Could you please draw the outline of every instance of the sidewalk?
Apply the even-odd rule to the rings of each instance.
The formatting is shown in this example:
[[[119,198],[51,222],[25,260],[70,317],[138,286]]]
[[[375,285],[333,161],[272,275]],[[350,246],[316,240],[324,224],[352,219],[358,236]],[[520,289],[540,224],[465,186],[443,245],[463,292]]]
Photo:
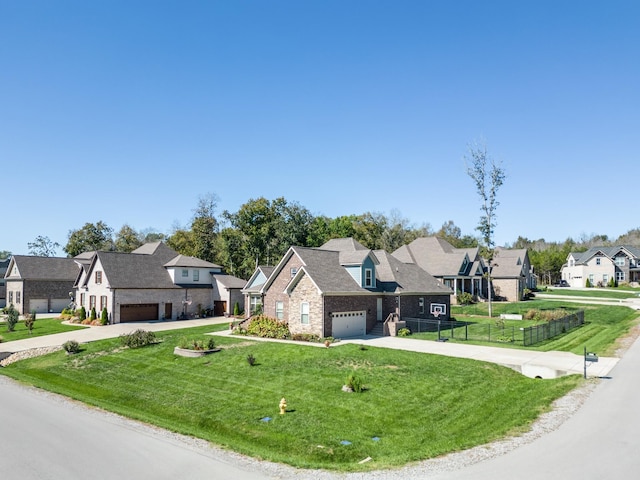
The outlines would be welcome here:
[[[85,329],[24,339],[0,344],[0,353],[12,353],[37,348],[60,346],[68,340],[74,340],[83,343],[104,339],[118,337],[122,334],[129,333],[138,329],[157,332],[162,331],[224,323],[228,323],[229,319],[225,317],[212,317],[212,318],[184,320],[133,322],[102,326],[87,326]]]

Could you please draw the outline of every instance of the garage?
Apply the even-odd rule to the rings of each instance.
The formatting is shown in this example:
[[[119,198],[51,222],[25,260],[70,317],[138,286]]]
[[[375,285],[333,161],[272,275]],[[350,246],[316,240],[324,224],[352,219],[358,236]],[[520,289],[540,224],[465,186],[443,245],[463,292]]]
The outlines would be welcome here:
[[[51,311],[54,312],[58,313],[60,312],[69,306],[70,300],[69,298],[58,298],[60,299],[53,298],[55,299],[51,299]]]
[[[27,312],[31,312],[35,311],[37,313],[48,313],[48,299],[29,299],[29,307]]]
[[[335,338],[344,338],[349,337],[362,336],[366,334],[366,311],[356,311],[354,312],[342,312],[332,313],[332,336]]]
[[[120,310],[120,322],[129,322],[153,320],[157,320],[159,317],[158,313],[159,311],[159,305],[157,304],[129,304],[121,305]]]

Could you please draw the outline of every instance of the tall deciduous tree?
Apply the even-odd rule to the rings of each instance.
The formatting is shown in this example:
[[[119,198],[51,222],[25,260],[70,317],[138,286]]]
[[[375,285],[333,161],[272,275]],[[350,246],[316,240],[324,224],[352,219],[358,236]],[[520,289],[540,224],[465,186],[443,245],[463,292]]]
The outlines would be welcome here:
[[[488,153],[485,145],[477,142],[469,146],[468,154],[465,158],[467,165],[467,173],[474,183],[481,202],[480,206],[482,214],[477,229],[481,234],[484,250],[484,254],[488,261],[488,298],[489,316],[492,316],[491,301],[491,272],[495,251],[494,231],[496,226],[496,210],[499,204],[497,200],[497,192],[503,184],[505,177],[505,172],[493,159]]]
[[[129,225],[125,224],[121,228],[117,233],[114,242],[115,250],[119,252],[129,253],[141,246],[143,243],[141,239],[141,234],[137,232]]]
[[[215,215],[218,203],[218,197],[213,192],[202,196],[198,200],[198,204],[195,210],[191,226],[194,251],[193,256],[211,262],[217,261],[217,246],[218,222]]]
[[[38,236],[34,241],[27,244],[30,256],[31,255],[47,257],[52,257],[56,256],[56,252],[61,245],[58,243],[51,240],[46,236]]]
[[[105,251],[114,251],[113,230],[100,220],[97,224],[90,223],[86,223],[81,229],[69,232],[69,238],[67,244],[64,249],[68,256],[73,257],[83,252],[100,250]]]

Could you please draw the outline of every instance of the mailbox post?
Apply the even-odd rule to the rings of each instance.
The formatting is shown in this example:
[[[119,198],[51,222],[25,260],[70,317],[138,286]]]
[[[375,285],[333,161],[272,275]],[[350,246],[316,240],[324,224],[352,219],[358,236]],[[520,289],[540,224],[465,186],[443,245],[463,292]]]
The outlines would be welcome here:
[[[591,352],[587,352],[586,345],[584,348],[584,379],[588,378],[587,377],[587,362],[594,363],[598,362],[598,357],[596,353]]]

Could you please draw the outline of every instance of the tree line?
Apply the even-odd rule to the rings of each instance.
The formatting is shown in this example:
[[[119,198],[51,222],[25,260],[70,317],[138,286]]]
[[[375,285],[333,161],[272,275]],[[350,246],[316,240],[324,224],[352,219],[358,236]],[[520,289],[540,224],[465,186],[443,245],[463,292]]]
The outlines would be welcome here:
[[[252,274],[257,265],[275,265],[291,245],[317,247],[330,239],[352,237],[369,249],[384,249],[390,253],[420,236],[435,236],[444,239],[457,248],[477,247],[481,238],[464,233],[451,219],[436,230],[427,223],[417,226],[394,210],[389,215],[373,212],[340,216],[333,218],[322,215],[313,215],[306,207],[281,197],[271,200],[262,197],[249,200],[235,212],[223,211],[218,213],[218,197],[211,192],[200,197],[187,226],[174,228],[169,234],[146,230],[139,231],[126,224],[116,231],[104,222],[88,223],[78,229],[69,231],[68,242],[61,248],[70,258],[87,251],[102,250],[129,253],[147,242],[162,241],[181,254],[196,257],[222,266],[227,273],[246,279]],[[583,236],[578,239],[569,238],[562,242],[548,242],[543,239],[533,240],[521,236],[506,248],[526,248],[535,271],[543,284],[555,282],[569,253],[584,251],[593,246],[631,245],[640,246],[640,227],[613,240],[604,235]],[[40,236],[28,245],[30,255],[54,256],[61,245],[45,236]],[[4,258],[11,252],[1,252]]]

